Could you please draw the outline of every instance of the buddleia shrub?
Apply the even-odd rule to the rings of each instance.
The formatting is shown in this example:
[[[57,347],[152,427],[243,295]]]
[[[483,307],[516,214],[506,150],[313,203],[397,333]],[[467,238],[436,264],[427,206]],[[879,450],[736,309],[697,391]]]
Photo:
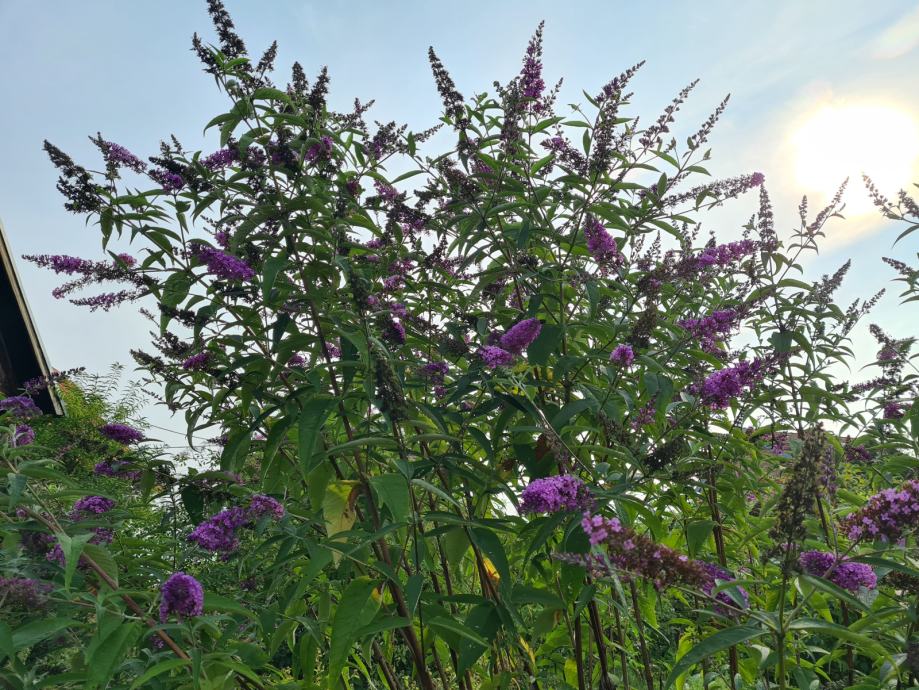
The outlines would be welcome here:
[[[71,277],[55,294],[96,310],[136,302],[152,322],[152,341],[133,354],[151,389],[187,423],[189,438],[213,438],[221,450],[213,465],[187,477],[130,451],[147,445],[145,434],[120,424],[101,424],[92,432],[124,449],[125,459],[104,470],[133,497],[113,506],[104,495],[80,496],[86,473],[65,473],[17,440],[15,404],[9,403],[4,494],[9,577],[31,578],[55,615],[47,623],[31,605],[4,627],[7,684],[23,688],[36,672],[56,687],[489,688],[669,687],[690,682],[726,687],[844,684],[875,687],[912,678],[914,600],[904,594],[903,578],[914,577],[916,505],[913,380],[905,374],[910,340],[881,340],[903,367],[879,357],[883,384],[853,384],[835,374],[852,360],[849,337],[879,296],[841,308],[833,300],[849,266],[815,281],[802,280],[802,263],[842,208],[843,190],[816,215],[801,204],[797,229],[779,237],[763,174],[750,172],[714,182],[705,169],[708,140],[728,100],[679,142],[671,129],[694,81],[657,116],[637,118],[629,103],[641,63],[584,92],[582,105],[562,106],[542,61],[542,24],[526,47],[520,72],[491,91],[465,98],[433,48],[428,55],[444,112],[427,130],[373,121],[368,101],[342,113],[329,108],[327,70],[310,79],[298,63],[286,85],[274,76],[275,45],[253,60],[221,3],[209,2],[218,42],[195,37],[193,47],[228,106],[205,124],[209,148],[192,151],[173,137],[146,159],[96,134],[99,162],[91,170],[46,142],[68,210],[84,215],[99,233],[107,258],[36,256],[34,262]],[[73,645],[72,664],[52,672],[29,661],[54,634]],[[702,231],[708,209],[730,203],[753,214],[747,225]],[[137,511],[162,516],[160,533],[136,535]],[[86,295],[97,284],[114,284],[112,291]]]

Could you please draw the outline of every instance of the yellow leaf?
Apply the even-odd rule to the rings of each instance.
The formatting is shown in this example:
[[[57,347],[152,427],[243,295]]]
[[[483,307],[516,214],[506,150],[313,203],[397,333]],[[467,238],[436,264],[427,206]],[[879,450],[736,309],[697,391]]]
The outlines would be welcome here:
[[[327,534],[330,538],[340,533],[350,531],[356,519],[356,514],[354,502],[358,482],[350,480],[329,481],[323,500],[323,511]],[[342,554],[333,551],[333,561],[337,566]]]
[[[499,573],[492,562],[488,557],[483,557],[483,562],[487,576],[492,582],[496,583],[500,582],[501,577]]]

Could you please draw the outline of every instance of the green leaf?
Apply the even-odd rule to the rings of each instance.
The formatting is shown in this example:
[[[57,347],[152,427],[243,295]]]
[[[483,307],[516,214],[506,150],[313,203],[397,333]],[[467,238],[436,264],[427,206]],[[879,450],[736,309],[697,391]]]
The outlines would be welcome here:
[[[327,684],[330,690],[337,688],[340,684],[339,680],[352,646],[358,639],[359,631],[369,623],[376,610],[376,602],[370,598],[376,584],[368,578],[362,577],[352,581],[344,591],[339,601],[333,618],[329,651]]]
[[[715,525],[714,521],[708,520],[692,521],[686,528],[687,547],[690,556],[695,556],[701,547],[707,540],[711,534]]]
[[[473,632],[477,638],[485,640],[489,643],[494,640],[500,628],[500,618],[492,602],[484,602],[471,609],[465,620],[465,628]],[[476,638],[472,640],[465,640],[458,645],[458,672],[461,676],[480,658],[487,648],[482,646]]]
[[[484,649],[488,647],[488,643],[486,639],[455,619],[445,616],[438,616],[427,621],[428,626],[438,631],[450,633],[445,638],[452,648],[457,649],[459,646],[455,639],[451,639],[451,635],[457,636],[479,646]]]
[[[736,626],[718,631],[701,641],[675,663],[664,685],[665,690],[672,686],[677,677],[700,661],[720,651],[741,643],[764,635],[767,631],[746,626]]]
[[[389,473],[373,477],[369,482],[380,497],[382,503],[390,509],[395,520],[399,522],[406,521],[411,514],[410,494],[406,478],[398,473]]]
[[[168,307],[177,307],[187,296],[193,281],[192,276],[183,272],[176,272],[169,276],[164,283],[160,301]]]
[[[329,413],[335,403],[335,399],[328,397],[318,397],[310,400],[305,404],[300,414],[298,428],[298,437],[299,443],[298,448],[299,458],[304,474],[308,474],[314,467],[313,456],[320,430],[324,424]]]
[[[867,611],[868,607],[862,602],[846,590],[823,578],[811,576],[806,574],[799,575],[800,580],[807,583],[816,589],[836,597],[858,610]]]
[[[141,633],[139,624],[122,622],[115,627],[95,648],[87,660],[88,673],[87,678],[88,688],[107,685],[115,673],[117,666],[124,658],[128,649],[132,646]]]
[[[74,625],[78,625],[77,621],[66,618],[50,618],[48,619],[34,621],[23,626],[13,631],[12,638],[12,645],[15,650],[22,649],[33,645],[56,634],[60,631]]]
[[[64,581],[65,587],[69,588],[79,560],[84,547],[93,535],[89,534],[77,535],[74,538],[60,532],[57,537],[65,558],[65,576]]]
[[[4,660],[6,657],[11,656],[15,653],[15,649],[12,635],[12,631],[9,625],[5,621],[0,621],[0,661]]]
[[[192,662],[188,659],[178,659],[174,658],[159,662],[149,669],[135,680],[128,690],[134,690],[143,686],[149,681],[162,674],[173,669],[188,665]]]
[[[88,556],[114,581],[116,588],[118,585],[118,567],[111,553],[105,548],[99,545],[86,543],[83,550],[84,555]]]
[[[535,341],[531,343],[527,350],[528,361],[532,364],[541,366],[546,364],[550,355],[558,346],[561,340],[562,334],[562,328],[554,324],[544,324],[541,329],[539,334]]]
[[[511,583],[509,563],[503,546],[499,538],[492,530],[482,527],[476,527],[472,529],[473,539],[478,547],[490,558],[499,574],[503,583]]]
[[[868,636],[861,634],[841,625],[818,619],[802,618],[791,622],[788,626],[788,630],[799,630],[817,634],[825,634],[854,643],[862,651],[871,649],[876,655],[887,656],[882,646]]]
[[[238,614],[251,618],[256,618],[255,614],[234,600],[208,591],[204,592],[204,599],[203,603],[205,611],[221,611]]]

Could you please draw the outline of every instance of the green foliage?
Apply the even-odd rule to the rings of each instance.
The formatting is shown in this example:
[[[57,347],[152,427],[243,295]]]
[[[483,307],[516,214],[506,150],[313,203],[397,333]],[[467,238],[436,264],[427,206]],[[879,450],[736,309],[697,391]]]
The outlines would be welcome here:
[[[134,353],[152,391],[186,420],[189,440],[219,437],[219,451],[184,474],[154,444],[112,441],[102,425],[136,418],[135,395],[112,403],[116,390],[106,384],[57,382],[70,416],[36,421],[37,441],[20,444],[12,411],[1,417],[3,577],[31,579],[38,588],[30,602],[6,579],[0,641],[3,685],[15,688],[462,688],[636,688],[883,687],[915,680],[917,566],[915,523],[901,516],[902,540],[872,541],[853,533],[846,516],[877,510],[869,495],[916,478],[916,409],[910,339],[895,339],[878,328],[880,378],[859,386],[835,374],[853,361],[849,336],[875,300],[840,309],[832,299],[846,271],[808,283],[801,265],[841,206],[840,197],[787,238],[778,238],[761,175],[708,181],[703,146],[723,107],[682,147],[666,136],[689,87],[649,126],[625,111],[632,68],[562,116],[542,82],[541,27],[528,48],[523,72],[494,93],[464,100],[432,50],[431,61],[452,145],[433,152],[432,132],[366,123],[364,105],[349,114],[328,111],[324,72],[310,86],[298,65],[286,90],[269,81],[273,51],[253,65],[219,2],[211,2],[220,45],[194,47],[230,102],[205,128],[220,150],[205,154],[168,142],[147,167],[100,137],[105,172],[90,174],[49,144],[70,209],[89,213],[104,241],[129,238],[139,258],[85,269],[133,285],[130,296],[154,306],[152,351]],[[760,197],[751,223],[719,241],[698,239],[706,210],[756,189]],[[814,550],[828,553],[834,566],[810,573],[799,554]],[[179,571],[203,585],[202,597],[164,585]],[[112,499],[115,506],[81,513],[74,505],[87,496]],[[584,492],[566,496],[552,487],[573,477]]]

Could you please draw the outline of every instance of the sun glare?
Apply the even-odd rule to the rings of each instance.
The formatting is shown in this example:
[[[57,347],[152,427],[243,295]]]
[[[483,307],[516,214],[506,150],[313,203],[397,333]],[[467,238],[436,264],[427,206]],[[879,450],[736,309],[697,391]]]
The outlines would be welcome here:
[[[852,104],[848,105],[824,105],[807,117],[793,135],[797,182],[807,194],[820,197],[821,201],[831,197],[842,180],[848,177],[850,181],[845,197],[846,205],[844,214],[849,217],[873,212],[874,208],[862,184],[861,173],[869,174],[883,193],[890,195],[916,181],[916,165],[919,158],[919,132],[916,121],[906,112],[895,107],[878,104]]]

